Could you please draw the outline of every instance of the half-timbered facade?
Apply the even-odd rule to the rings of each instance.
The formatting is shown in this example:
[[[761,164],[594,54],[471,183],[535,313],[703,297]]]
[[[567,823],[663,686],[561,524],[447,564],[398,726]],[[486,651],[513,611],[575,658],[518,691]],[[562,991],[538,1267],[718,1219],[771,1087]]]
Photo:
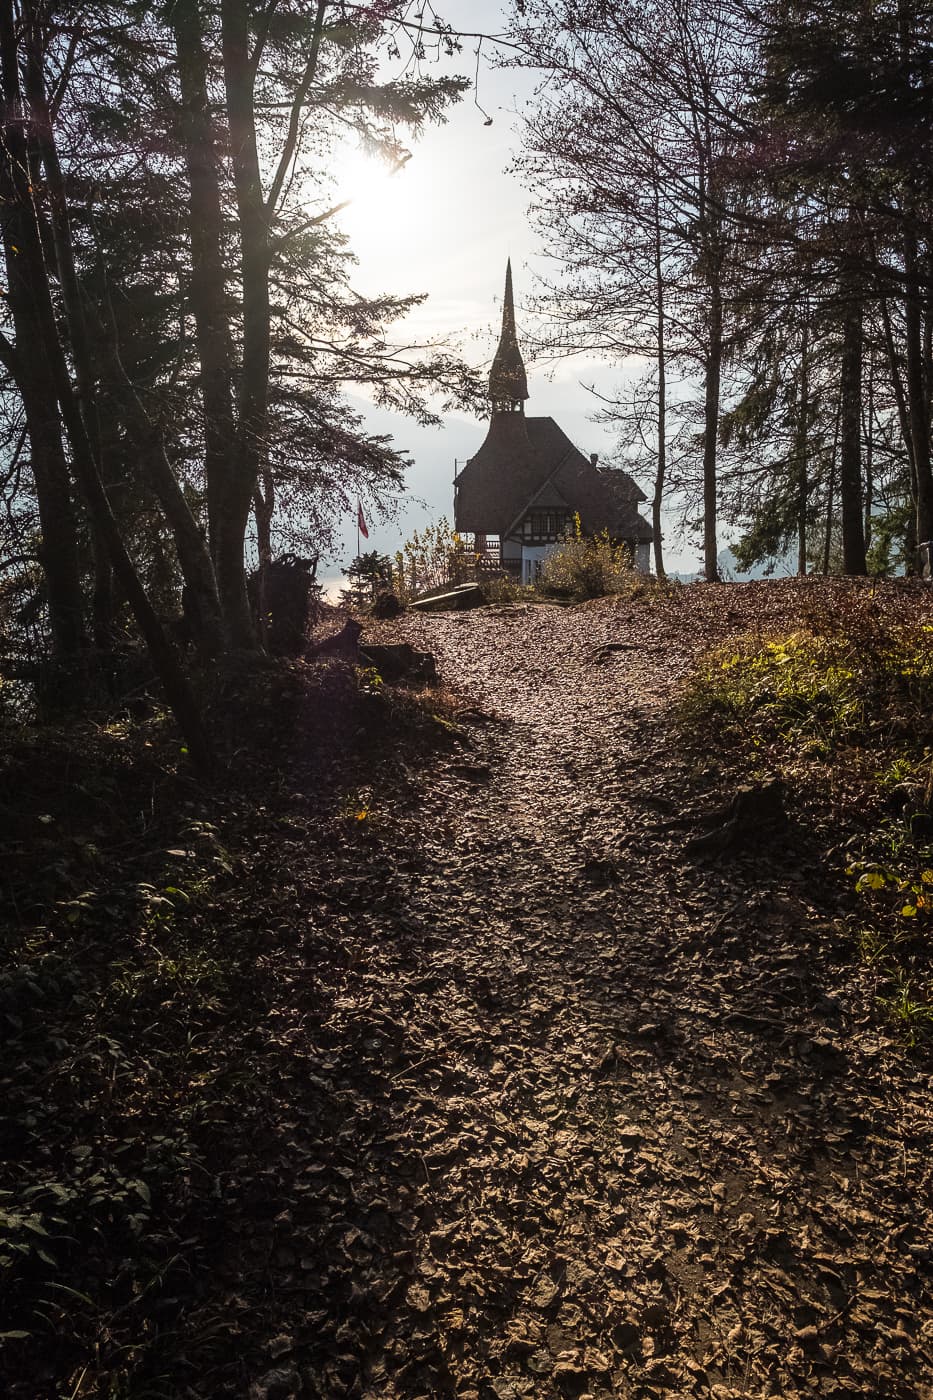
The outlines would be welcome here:
[[[546,558],[579,517],[582,531],[591,536],[606,530],[612,540],[629,546],[636,568],[648,573],[652,529],[636,510],[645,495],[625,471],[600,467],[596,455],[586,458],[551,417],[528,417],[523,409],[528,397],[527,379],[516,331],[510,263],[507,267],[501,336],[490,374],[491,418],[485,441],[455,479],[454,520],[459,534],[473,537],[476,552],[499,563],[504,570],[525,582],[533,582]]]

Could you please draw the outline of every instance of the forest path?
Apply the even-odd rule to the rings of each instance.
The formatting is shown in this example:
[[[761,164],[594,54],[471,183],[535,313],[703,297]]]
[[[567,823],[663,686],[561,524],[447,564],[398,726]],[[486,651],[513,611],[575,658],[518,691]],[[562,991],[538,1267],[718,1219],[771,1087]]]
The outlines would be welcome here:
[[[29,793],[23,842],[8,842],[8,965],[0,981],[0,1027],[6,1035],[0,1139],[0,1392],[28,1400],[639,1400],[828,1397],[933,1400],[930,1045],[910,1051],[881,1017],[855,943],[860,913],[841,844],[884,815],[883,798],[841,748],[830,765],[773,745],[788,780],[788,827],[715,859],[691,857],[690,839],[747,778],[748,755],[703,742],[678,717],[679,696],[698,651],[743,631],[789,630],[884,607],[907,622],[932,605],[927,590],[824,579],[661,590],[574,607],[533,605],[367,623],[369,642],[407,640],[436,656],[447,693],[380,689],[346,659],[262,669],[256,698],[229,739],[244,765],[241,782],[211,793],[174,778],[175,739],[128,753],[122,731],[90,743],[83,765],[66,731],[4,758]]]
[[[708,590],[704,620],[652,603],[603,603],[576,609],[540,606],[405,618],[385,632],[436,654],[443,681],[502,722],[473,725],[474,753],[449,759],[424,785],[410,840],[417,849],[401,921],[408,947],[394,981],[377,961],[338,1011],[340,1026],[379,1005],[384,1027],[370,1049],[395,1058],[404,1026],[406,1066],[391,1075],[391,1116],[413,1173],[409,1281],[388,1343],[368,1371],[370,1396],[557,1397],[562,1396],[933,1396],[933,1310],[929,1290],[929,1110],[921,1074],[899,1066],[895,1088],[878,1042],[848,1014],[847,949],[833,968],[834,927],[816,850],[794,827],[777,849],[701,868],[685,858],[681,794],[716,787],[718,772],[677,751],[668,707],[699,640],[742,627],[742,605]]]

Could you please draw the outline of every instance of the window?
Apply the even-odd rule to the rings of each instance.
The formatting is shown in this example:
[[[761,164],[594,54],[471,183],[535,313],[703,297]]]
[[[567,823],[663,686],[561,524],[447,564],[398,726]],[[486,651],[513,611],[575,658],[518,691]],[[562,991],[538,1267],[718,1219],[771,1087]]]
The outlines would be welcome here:
[[[571,517],[568,511],[553,510],[531,510],[522,523],[522,535],[525,540],[553,541],[561,537],[570,525]]]

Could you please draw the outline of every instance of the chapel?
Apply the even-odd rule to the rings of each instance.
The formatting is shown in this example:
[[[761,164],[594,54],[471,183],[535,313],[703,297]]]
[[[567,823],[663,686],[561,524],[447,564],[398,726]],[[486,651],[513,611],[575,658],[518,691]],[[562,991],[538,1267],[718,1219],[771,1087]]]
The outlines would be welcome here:
[[[485,440],[454,479],[454,527],[463,537],[473,537],[475,551],[524,583],[533,583],[543,562],[579,517],[583,534],[594,535],[606,530],[613,542],[628,545],[636,568],[647,574],[652,530],[636,509],[646,496],[626,471],[601,466],[595,453],[586,458],[551,417],[532,417],[525,414],[528,385],[515,322],[511,267],[507,262],[501,335],[489,376],[490,422]]]

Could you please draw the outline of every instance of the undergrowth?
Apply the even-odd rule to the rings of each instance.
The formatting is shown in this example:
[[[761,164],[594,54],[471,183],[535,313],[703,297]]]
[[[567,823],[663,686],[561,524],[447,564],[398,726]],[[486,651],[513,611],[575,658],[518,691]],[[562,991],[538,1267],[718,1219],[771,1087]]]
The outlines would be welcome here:
[[[533,586],[523,584],[503,572],[483,580],[482,589],[484,598],[487,603],[494,606],[505,606],[534,600],[537,595]]]
[[[614,541],[606,530],[592,536],[583,534],[580,518],[577,514],[573,527],[543,562],[536,588],[545,597],[569,598],[578,602],[614,595],[637,597],[649,589],[662,589],[664,584],[636,570],[631,551],[627,545]]]
[[[741,635],[705,655],[684,696],[683,715],[690,729],[742,754],[750,769],[778,769],[796,788],[824,786],[830,773],[843,777],[834,790],[843,819],[858,829],[845,842],[840,867],[858,904],[853,923],[857,954],[872,979],[882,1013],[913,1043],[933,1034],[933,985],[930,950],[933,927],[933,680],[933,627],[923,620],[889,616],[869,598],[855,596],[803,618],[793,630]]]
[[[186,774],[168,718],[154,713],[145,723],[16,730],[0,753],[0,1197],[0,1375],[4,1394],[170,1397],[180,1393],[178,1376],[196,1376],[206,1395],[229,1362],[222,1289],[204,1284],[230,1263],[231,1243],[262,1209],[276,1143],[269,1138],[268,1110],[291,1068],[293,1049],[276,1041],[276,1011],[288,968],[306,966],[296,992],[310,1021],[321,1014],[315,967],[325,957],[340,958],[347,919],[362,920],[355,891],[406,800],[406,766],[425,752],[462,743],[454,699],[442,691],[404,692],[344,662],[313,664],[276,662],[220,682],[210,717],[229,754],[229,779],[212,790],[198,789]],[[394,897],[386,873],[367,899]]]

